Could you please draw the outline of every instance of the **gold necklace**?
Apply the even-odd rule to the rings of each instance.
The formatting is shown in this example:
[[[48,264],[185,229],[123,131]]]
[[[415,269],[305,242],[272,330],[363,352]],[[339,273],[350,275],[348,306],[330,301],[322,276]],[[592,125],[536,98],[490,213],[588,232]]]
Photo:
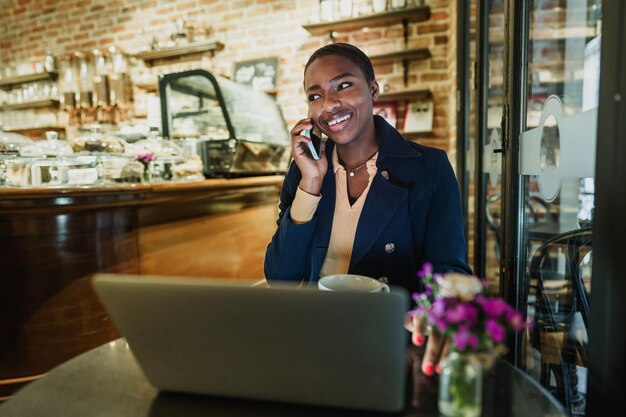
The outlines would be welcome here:
[[[353,169],[350,169],[349,172],[349,176],[353,177],[355,176],[355,172],[361,168],[365,166],[367,161],[366,162]]]
[[[350,177],[354,177],[356,172],[357,171],[365,166],[368,160],[369,161],[378,151],[377,149],[367,160],[355,168],[351,169],[348,169],[348,174]]]

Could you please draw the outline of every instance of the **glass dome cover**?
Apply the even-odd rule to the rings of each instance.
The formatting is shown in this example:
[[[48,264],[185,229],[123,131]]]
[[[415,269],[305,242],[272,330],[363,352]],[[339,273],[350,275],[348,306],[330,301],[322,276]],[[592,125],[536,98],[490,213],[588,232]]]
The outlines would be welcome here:
[[[87,127],[87,132],[74,138],[69,142],[74,153],[98,153],[123,154],[128,144],[125,140],[115,135],[102,133],[99,125],[92,125]]]
[[[72,155],[73,151],[71,146],[67,141],[58,139],[58,132],[54,131],[45,131],[46,140],[42,140],[36,141],[31,145],[23,147],[19,153],[23,156],[35,156],[56,157]]]
[[[20,134],[12,132],[7,132],[3,130],[3,126],[4,125],[0,124],[0,155],[18,155],[21,149],[34,143],[32,139]]]
[[[146,139],[140,140],[128,146],[128,153],[135,155],[147,153],[152,153],[155,158],[180,157],[183,153],[181,147],[173,141],[162,137],[158,131],[158,129],[150,128],[150,133]]]

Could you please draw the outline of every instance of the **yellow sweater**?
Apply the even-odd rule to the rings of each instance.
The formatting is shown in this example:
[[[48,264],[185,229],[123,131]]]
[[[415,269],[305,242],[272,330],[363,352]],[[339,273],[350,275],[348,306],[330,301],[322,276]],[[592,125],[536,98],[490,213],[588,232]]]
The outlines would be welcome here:
[[[373,179],[377,172],[376,161],[378,152],[366,162],[366,168],[369,175],[368,185],[352,207],[349,202],[347,183],[347,174],[345,169],[339,162],[336,147],[332,154],[332,162],[334,170],[336,189],[336,201],[329,247],[319,276],[344,273],[348,272],[358,221]],[[302,223],[308,222],[313,218],[321,197],[312,195],[298,188],[290,211],[292,220]]]

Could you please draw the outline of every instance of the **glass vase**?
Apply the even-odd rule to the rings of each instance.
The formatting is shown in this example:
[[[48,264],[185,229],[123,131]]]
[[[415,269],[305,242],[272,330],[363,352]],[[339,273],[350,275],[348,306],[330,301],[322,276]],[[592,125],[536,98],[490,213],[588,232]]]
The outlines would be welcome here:
[[[441,362],[441,372],[439,382],[439,397],[438,401],[439,411],[442,415],[449,417],[476,417],[481,415],[482,409],[482,398],[483,370],[480,361],[472,354],[451,352],[448,357]]]
[[[142,183],[150,183],[152,178],[151,173],[149,170],[150,169],[144,169],[144,171],[142,173]]]

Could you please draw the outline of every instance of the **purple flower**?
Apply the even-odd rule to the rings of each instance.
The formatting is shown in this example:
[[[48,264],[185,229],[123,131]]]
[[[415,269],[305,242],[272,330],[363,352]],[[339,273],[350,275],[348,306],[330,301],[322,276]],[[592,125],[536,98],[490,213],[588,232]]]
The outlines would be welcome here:
[[[432,318],[432,321],[430,321],[431,324],[436,327],[439,331],[444,332],[448,329],[449,325],[447,321],[445,319],[437,318]]]
[[[476,335],[470,333],[466,327],[461,327],[453,336],[453,341],[458,351],[464,351],[468,346],[473,348],[478,345],[478,339]]]
[[[483,294],[486,282],[475,277],[452,273],[443,275],[434,273],[431,263],[424,263],[422,270],[418,273],[424,285],[425,292],[411,294],[416,306],[414,314],[426,320],[428,324],[434,328],[452,342],[452,348],[459,351],[472,351],[492,349],[494,344],[503,344],[509,331],[520,331],[525,328],[530,327],[531,323],[525,323],[522,313],[517,311],[501,298],[489,297]]]
[[[448,322],[452,324],[456,324],[461,322],[465,320],[466,316],[466,304],[457,304],[449,308],[445,312],[445,317]]]
[[[466,322],[470,325],[474,325],[477,321],[479,313],[478,309],[474,305],[473,303],[464,303],[462,304],[463,312]]]
[[[424,262],[420,271],[418,271],[418,276],[421,278],[423,278],[431,275],[433,271],[433,267],[431,263],[427,262]]]
[[[148,152],[149,153],[139,154],[138,154],[134,156],[134,160],[138,161],[145,165],[148,165],[154,158],[153,154]]]
[[[505,342],[506,331],[503,326],[499,324],[496,320],[492,319],[487,319],[485,325],[485,329],[488,334],[494,342],[499,343]]]
[[[438,299],[434,301],[434,302],[429,313],[433,318],[438,319],[443,318],[446,312],[446,304],[445,299]]]
[[[508,312],[510,309],[509,305],[503,300],[499,298],[485,298],[482,302],[482,306],[485,313],[488,317],[496,318],[500,317],[503,313]]]
[[[520,312],[512,310],[507,313],[506,317],[508,321],[511,325],[516,331],[520,331],[524,329],[525,325],[523,318],[523,316]]]

